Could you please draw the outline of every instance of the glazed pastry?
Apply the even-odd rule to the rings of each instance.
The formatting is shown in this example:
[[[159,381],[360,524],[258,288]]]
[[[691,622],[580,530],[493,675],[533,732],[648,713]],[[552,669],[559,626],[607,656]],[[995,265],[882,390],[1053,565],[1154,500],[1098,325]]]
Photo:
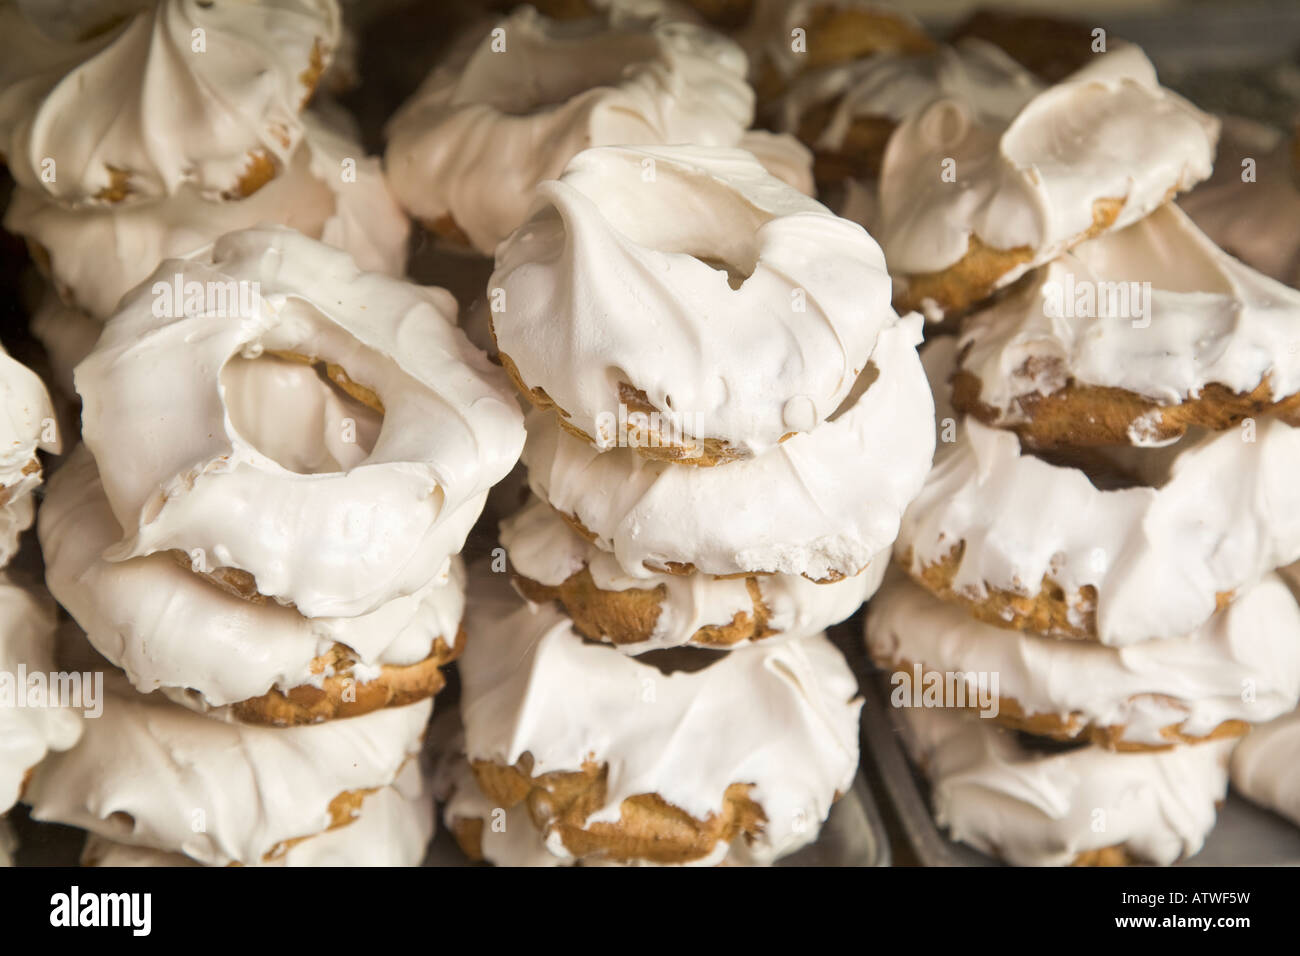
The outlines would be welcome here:
[[[809,432],[798,434],[753,459],[703,469],[648,459],[626,448],[600,452],[559,428],[553,414],[535,409],[528,418],[528,439],[523,458],[532,490],[603,550],[613,553],[620,567],[633,578],[693,571],[722,576],[779,573],[828,582],[859,574],[898,534],[900,517],[924,481],[934,449],[931,393],[914,349],[920,337],[921,318],[914,314],[885,328],[853,392],[838,413]]]
[[[54,660],[55,608],[50,600],[14,583],[7,574],[0,573],[0,815],[6,812],[20,799],[28,799],[28,787],[33,770],[48,754],[73,748],[83,733],[82,712],[73,706],[67,706],[46,699],[36,700],[31,697],[34,688],[42,687],[49,691],[48,677],[56,671]],[[47,679],[28,685],[26,677],[40,674]]]
[[[862,372],[883,329],[898,321],[889,303],[890,281],[878,248],[864,230],[775,179],[746,152],[689,147],[609,148],[584,151],[571,162],[560,180],[539,186],[536,216],[498,249],[496,270],[489,281],[492,329],[503,363],[522,392],[539,408],[553,409],[564,429],[602,450],[626,446],[647,458],[704,466],[758,456],[795,435],[804,436],[841,407]],[[662,210],[690,207],[698,216],[664,216]]]
[[[37,249],[36,261],[43,264],[63,300],[100,320],[109,318],[126,292],[150,276],[164,259],[189,257],[228,232],[269,223],[287,226],[349,253],[361,269],[401,276],[405,268],[409,223],[389,192],[377,158],[367,158],[360,144],[310,113],[304,114],[302,146],[287,160],[285,171],[246,201],[215,203],[204,199],[196,187],[182,184],[175,193],[154,203],[113,205],[100,209],[67,209],[38,191],[18,189],[4,218],[5,228],[26,237]]]
[[[1276,130],[1236,118],[1225,118],[1223,135],[1216,158],[1214,174],[1209,181],[1180,200],[1180,205],[1198,226],[1219,246],[1251,267],[1293,287],[1300,288],[1300,232],[1293,227],[1300,218],[1300,165],[1294,152],[1300,138],[1282,136]],[[1243,181],[1245,160],[1252,160],[1252,181]]]
[[[381,707],[402,706],[433,695],[445,684],[440,667],[454,658],[464,642],[458,638],[464,602],[464,572],[459,558],[453,558],[446,572],[409,596],[396,598],[369,614],[351,618],[307,618],[274,602],[254,603],[227,593],[163,553],[110,563],[101,556],[122,534],[105,499],[93,459],[81,445],[53,477],[39,518],[47,581],[54,595],[86,632],[90,642],[144,694],[163,687],[175,699],[207,709],[225,708],[230,717],[252,723],[297,724],[362,714]],[[296,381],[289,391],[304,412],[311,389]],[[262,393],[259,408],[293,406]],[[310,368],[290,364],[285,371],[294,377],[316,375]]]
[[[432,797],[428,784],[415,759],[404,765],[393,784],[378,789],[363,798],[351,823],[291,844],[282,855],[267,863],[253,864],[292,867],[412,867],[421,865],[435,828]],[[183,854],[117,842],[92,832],[80,856],[82,866],[111,867],[190,867],[201,865]]]
[[[1178,638],[1199,628],[1240,590],[1274,569],[1300,559],[1300,504],[1290,456],[1300,454],[1300,430],[1266,417],[1244,428],[1215,433],[1192,433],[1173,445],[1152,449],[1117,449],[1071,460],[1068,455],[1049,460],[1023,449],[1015,433],[991,428],[972,418],[953,420],[947,426],[953,440],[941,442],[934,469],[903,518],[895,553],[903,567],[936,595],[961,603],[986,623],[1044,634],[1093,640],[1118,648],[1154,638]],[[929,365],[936,392],[946,391],[944,362]]]
[[[306,617],[357,616],[426,585],[461,547],[491,485],[511,470],[523,442],[522,420],[504,377],[454,328],[455,302],[446,292],[359,271],[346,254],[284,228],[260,228],[226,235],[199,259],[165,261],[153,278],[167,290],[176,280],[247,299],[232,317],[193,301],[186,290],[185,314],[166,315],[147,281],[125,299],[92,353],[77,369],[76,384],[84,404],[83,437],[99,466],[105,495],[124,534],[104,556],[112,562],[175,550],[244,598],[263,596],[292,604]],[[354,399],[384,415],[372,445],[363,444],[365,431],[288,435],[266,411],[235,416],[220,370],[265,353],[324,367],[330,378]]]
[[[67,305],[52,291],[47,291],[32,317],[29,328],[32,334],[46,350],[51,372],[51,382],[56,392],[69,397],[76,396],[72,373],[78,363],[93,350],[103,328],[102,323],[81,311]]]
[[[62,448],[54,406],[44,385],[37,374],[11,357],[0,346],[0,567],[6,565],[18,549],[19,535],[31,525],[33,517],[32,493],[41,483],[43,473],[37,450],[58,454]]]
[[[938,600],[895,569],[870,605],[866,627],[867,648],[877,664],[895,673],[895,688],[961,674],[963,701],[943,700],[945,707],[964,702],[968,710],[987,706],[999,723],[1034,734],[1065,740],[1085,740],[1115,750],[1157,750],[1176,745],[1244,734],[1250,727],[1292,710],[1300,698],[1300,608],[1281,578],[1270,574],[1190,635],[1150,641],[1122,649],[1020,633],[982,623],[959,605]],[[978,702],[979,674],[987,681],[983,691],[997,700]]]
[[[1249,799],[1278,813],[1300,827],[1300,711],[1293,711],[1253,730],[1234,751],[1231,767],[1231,780],[1233,788]]]
[[[737,38],[749,56],[751,78],[761,102],[768,102],[780,95],[797,76],[819,68],[883,54],[917,54],[931,51],[935,44],[915,19],[885,5],[861,0],[752,0],[752,13]]]
[[[924,54],[883,54],[841,63],[804,74],[782,95],[774,110],[776,128],[796,136],[814,150],[816,177],[823,184],[837,183],[846,179],[871,180],[878,178],[887,142],[897,125],[941,96],[962,96],[979,115],[1008,122],[1044,86],[996,47],[978,40],[966,40],[954,46],[944,46]]]
[[[573,21],[550,21],[526,5],[499,23],[484,25],[467,34],[389,123],[385,168],[400,204],[432,230],[488,254],[527,218],[536,184],[558,176],[572,157],[585,148],[607,144],[697,143],[703,145],[735,145],[752,120],[753,95],[745,81],[745,57],[741,50],[723,36],[689,23],[640,18],[617,9],[598,17]]]
[[[888,551],[875,557],[859,575],[821,586],[796,575],[758,575],[741,578],[716,578],[702,574],[637,577],[623,572],[614,556],[578,535],[550,506],[534,498],[526,507],[502,523],[500,538],[516,573],[516,586],[527,599],[539,603],[557,600],[585,637],[610,642],[629,654],[690,643],[719,650],[745,646],[755,642],[812,635],[850,616],[878,587],[889,562]]]
[[[989,424],[1014,429],[1027,447],[1104,444],[1164,445],[1182,436],[1190,426],[1227,429],[1266,412],[1300,424],[1300,353],[1295,346],[1300,314],[1300,293],[1254,271],[1218,249],[1177,206],[1170,203],[1128,228],[1085,243],[1037,272],[998,303],[968,318],[962,328],[960,365],[953,384],[953,404]]]
[[[485,573],[481,582],[471,576],[467,651],[460,664],[466,752],[483,793],[506,812],[523,805],[551,854],[565,858],[662,863],[717,863],[736,845],[758,862],[770,861],[813,841],[834,800],[851,785],[857,764],[859,699],[854,678],[840,654],[822,635],[734,651],[710,661],[703,651],[685,648],[669,652],[679,670],[671,672],[668,660],[649,663],[582,640],[566,618],[547,606],[518,606],[502,578]]]
[[[1148,753],[1117,753],[1089,745],[1058,749],[1036,747],[991,721],[938,709],[913,708],[900,710],[904,743],[929,780],[935,821],[955,839],[1017,866],[1170,864],[1199,852],[1216,819],[1216,805],[1226,797],[1228,760],[1237,740],[1224,740]]]
[[[316,725],[279,729],[227,723],[196,714],[158,695],[139,696],[120,676],[109,673],[105,682],[107,696],[101,718],[87,721],[80,745],[45,761],[34,774],[26,794],[34,819],[80,827],[111,841],[180,854],[207,865],[262,864],[279,860],[300,840],[353,824],[369,795],[394,783],[407,763],[414,763],[433,704],[427,701]]]
[[[1130,225],[1210,174],[1219,122],[1158,84],[1153,66],[1136,46],[1123,44],[1030,100],[1011,121],[989,119],[961,95],[943,97],[904,121],[892,135],[882,164],[880,241],[899,288],[894,300],[906,308],[921,308],[933,319],[964,311],[1033,268],[1050,262],[1082,241]]]
[[[335,0],[239,0],[217,4],[200,0],[158,0],[116,26],[82,41],[47,37],[13,5],[0,10],[0,152],[20,187],[40,191],[68,206],[99,205],[168,197],[188,184],[210,199],[233,199],[253,194],[283,170],[302,135],[301,112],[329,61],[339,36],[339,12]]]

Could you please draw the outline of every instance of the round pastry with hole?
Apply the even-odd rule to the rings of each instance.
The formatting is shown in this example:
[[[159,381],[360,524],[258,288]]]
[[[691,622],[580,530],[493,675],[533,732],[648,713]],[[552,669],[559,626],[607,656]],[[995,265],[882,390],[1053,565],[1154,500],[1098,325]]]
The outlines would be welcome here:
[[[1300,699],[1300,609],[1286,585],[1275,574],[1246,589],[1232,604],[1189,635],[1155,640],[1124,648],[1025,634],[983,623],[957,604],[941,601],[894,569],[868,608],[866,644],[876,664],[894,673],[894,690],[944,692],[941,705],[976,711],[1012,728],[1061,740],[1085,740],[1114,750],[1152,750],[1245,734],[1252,726],[1292,710]]]
[[[192,255],[228,232],[269,223],[285,225],[349,253],[361,269],[402,276],[406,260],[409,223],[389,191],[377,157],[366,158],[360,144],[319,116],[309,112],[303,115],[304,136],[301,146],[287,162],[285,171],[252,196],[239,202],[215,203],[204,199],[197,187],[186,184],[166,198],[148,204],[118,204],[96,209],[68,209],[37,190],[17,189],[3,220],[6,229],[26,238],[35,258],[65,301],[101,321],[110,317],[125,293],[149,276],[162,260]],[[348,167],[355,173],[344,181]]]
[[[55,674],[55,608],[49,599],[13,582],[7,573],[0,572],[0,816],[21,799],[27,799],[26,791],[35,767],[50,753],[67,750],[78,742],[83,730],[82,712],[73,705],[78,702],[50,700],[51,681]],[[29,679],[19,682],[19,674],[27,674]],[[88,710],[94,704],[86,701]]]
[[[415,759],[405,764],[394,782],[364,796],[352,822],[290,844],[284,852],[270,861],[251,864],[290,867],[413,867],[421,865],[435,828],[433,801],[428,782]],[[105,867],[192,867],[202,865],[182,853],[117,842],[92,832],[86,841],[80,860],[82,866]]]
[[[1229,760],[1236,739],[1219,740],[1154,752],[1118,753],[1094,745],[1045,742],[1002,728],[993,721],[940,709],[914,708],[899,710],[905,746],[929,781],[934,821],[953,838],[1017,866],[1067,866],[1168,865],[1196,854],[1215,824],[1217,806],[1226,798]]]
[[[717,864],[734,846],[756,861],[771,861],[814,840],[834,801],[851,786],[858,761],[858,699],[856,682],[841,654],[821,635],[716,654],[695,648],[677,648],[635,658],[580,638],[567,618],[548,606],[520,605],[500,575],[484,574],[482,583],[471,577],[467,650],[460,663],[465,750],[483,793],[506,812],[522,805],[554,856],[621,862]]]
[[[876,556],[861,574],[822,586],[797,575],[757,575],[734,578],[718,578],[698,573],[687,575],[660,574],[647,579],[623,572],[615,556],[582,537],[547,504],[534,498],[524,509],[502,522],[500,538],[516,573],[516,585],[525,598],[536,603],[558,601],[583,636],[612,643],[629,654],[688,644],[718,649],[740,648],[758,642],[815,634],[849,617],[876,591],[888,563],[888,551]]]
[[[503,375],[454,326],[455,304],[449,293],[358,270],[348,255],[285,228],[260,228],[226,235],[200,257],[169,261],[125,299],[92,353],[76,370],[76,386],[83,400],[83,437],[100,468],[105,493],[123,536],[104,556],[111,561],[180,550],[192,565],[247,598],[270,597],[312,618],[362,615],[426,585],[460,549],[492,485],[508,473],[523,446],[522,417]],[[242,409],[228,376],[233,362],[275,355],[315,366],[352,398],[383,416],[372,442],[355,415],[340,421],[338,435],[294,433],[280,425],[299,418],[283,408]]]
[[[408,765],[416,765],[432,701],[385,709],[354,718],[291,728],[257,727],[211,719],[156,695],[139,695],[115,671],[106,674],[102,716],[88,721],[80,745],[46,760],[34,773],[26,797],[34,819],[79,827],[113,842],[182,854],[203,865],[260,865],[280,860],[300,841],[355,823],[359,813],[372,795],[394,784]]]
[[[1230,771],[1233,788],[1252,801],[1270,809],[1300,826],[1300,711],[1293,711],[1255,729],[1234,750]]]
[[[160,199],[190,185],[208,199],[236,199],[253,194],[283,170],[303,134],[300,114],[339,42],[340,18],[336,0],[160,0],[84,39],[68,40],[46,35],[12,3],[0,9],[0,153],[21,188],[40,191],[70,207]]]
[[[558,427],[554,415],[538,409],[530,413],[524,458],[532,490],[597,546],[613,554],[622,570],[634,577],[697,572],[717,576],[768,574],[800,575],[825,583],[860,574],[897,536],[900,517],[924,481],[934,451],[933,399],[914,347],[920,338],[921,317],[913,314],[884,329],[869,364],[838,411],[811,431],[798,434],[752,459],[710,468],[685,468],[670,462],[649,460],[625,448],[602,453]]]
[[[996,304],[967,318],[960,337],[961,359],[953,383],[953,405],[989,424],[1014,429],[1027,448],[1106,444],[1160,445],[1176,440],[1193,427],[1225,430],[1261,414],[1275,415],[1292,424],[1300,424],[1300,293],[1255,271],[1218,249],[1175,204],[1168,204],[1132,226],[1082,244],[1036,273]]]
[[[615,6],[595,17],[554,22],[526,5],[499,22],[482,22],[470,30],[389,122],[386,170],[400,204],[434,232],[488,255],[527,217],[537,183],[556,178],[575,154],[588,147],[609,144],[693,143],[734,146],[753,119],[753,94],[745,81],[746,57],[734,43],[707,28]]]
[[[1051,261],[1084,240],[1130,225],[1210,174],[1219,122],[1158,84],[1153,66],[1136,46],[1125,44],[1097,57],[1092,63],[1032,98],[1009,120],[982,116],[964,95],[944,96],[901,123],[890,139],[882,161],[880,241],[899,288],[894,299],[900,307],[921,309],[934,320],[965,311],[1031,269]]]
[[[769,175],[748,152],[692,147],[639,148],[609,147],[580,153],[559,180],[539,186],[537,213],[500,248],[490,286],[492,326],[503,364],[535,406],[554,409],[563,428],[601,450],[627,446],[643,457],[704,466],[751,458],[825,421],[844,401],[865,367],[882,329],[898,320],[889,304],[890,282],[878,248],[867,232]],[[676,207],[697,210],[691,217],[663,215]]]
[[[464,603],[464,572],[459,557],[452,558],[447,571],[411,595],[395,598],[371,613],[355,617],[310,619],[274,602],[253,603],[229,594],[162,553],[111,563],[101,556],[122,534],[105,498],[95,465],[85,447],[80,445],[53,477],[40,514],[40,532],[48,585],[100,653],[122,670],[141,693],[162,689],[181,702],[249,723],[293,725],[362,714],[383,707],[402,706],[434,695],[446,683],[440,669],[463,648],[460,620]],[[314,389],[293,381],[279,401],[259,405],[308,411]],[[286,364],[286,376],[315,375],[309,368]],[[328,424],[336,413],[328,409],[320,416]]]

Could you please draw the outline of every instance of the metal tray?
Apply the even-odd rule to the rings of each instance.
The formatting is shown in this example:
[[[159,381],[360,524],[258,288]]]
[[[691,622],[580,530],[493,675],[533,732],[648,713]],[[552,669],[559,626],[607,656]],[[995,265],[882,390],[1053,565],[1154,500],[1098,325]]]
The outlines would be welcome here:
[[[1005,864],[966,845],[952,841],[937,827],[929,808],[929,784],[911,762],[901,741],[897,712],[888,705],[887,677],[878,670],[861,680],[865,699],[863,745],[883,781],[884,795],[897,818],[902,838],[921,866],[1000,866]],[[1218,812],[1218,821],[1198,854],[1174,865],[1181,867],[1227,866],[1300,866],[1300,828],[1231,792]]]

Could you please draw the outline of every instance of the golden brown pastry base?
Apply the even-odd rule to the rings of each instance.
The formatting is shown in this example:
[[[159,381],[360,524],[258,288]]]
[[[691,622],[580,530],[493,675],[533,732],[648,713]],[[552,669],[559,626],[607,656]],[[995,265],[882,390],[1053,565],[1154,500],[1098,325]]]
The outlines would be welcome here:
[[[951,42],[971,36],[992,43],[1046,83],[1055,84],[1087,64],[1095,55],[1092,49],[1092,27],[1076,21],[1047,16],[1029,15],[983,9],[976,11],[953,31]]]
[[[963,257],[947,268],[934,272],[902,275],[905,285],[897,297],[896,307],[901,311],[922,310],[927,303],[932,303],[945,315],[965,312],[995,292],[1002,278],[1016,268],[1032,261],[1036,252],[1028,246],[1000,249],[990,247],[972,233]],[[1126,198],[1101,198],[1093,203],[1093,224],[1066,244],[1067,249],[1107,231],[1116,220],[1125,203]]]
[[[612,823],[588,823],[586,819],[603,805],[606,797],[607,766],[589,760],[579,772],[554,772],[532,777],[532,756],[526,753],[514,767],[483,761],[471,761],[474,774],[483,793],[505,810],[524,802],[535,826],[543,833],[558,833],[566,849],[577,859],[599,859],[620,862],[643,861],[662,864],[683,864],[706,857],[721,842],[729,844],[742,835],[751,839],[761,833],[766,820],[763,809],[749,797],[750,784],[735,783],[726,788],[721,811],[700,821],[652,792],[629,797],[622,803],[620,820]],[[466,854],[473,856],[476,842],[468,840],[473,828],[458,827],[458,838],[470,843]]]
[[[635,588],[622,591],[603,590],[596,586],[588,568],[584,568],[557,586],[548,586],[517,574],[515,580],[524,597],[535,603],[559,602],[579,632],[591,639],[607,641],[614,644],[636,644],[650,640],[660,616],[667,589],[663,584],[648,589]],[[764,605],[756,576],[746,577],[746,586],[752,602],[752,612],[737,612],[729,624],[704,626],[695,631],[688,643],[724,649],[746,640],[755,641],[779,633],[767,626],[768,610]]]
[[[327,809],[330,819],[329,825],[319,832],[285,840],[275,846],[263,856],[263,862],[273,862],[282,857],[295,846],[312,838],[350,824],[356,820],[366,797],[381,788],[368,789],[342,792],[332,799]]]
[[[40,460],[36,457],[34,457],[25,463],[21,471],[23,475],[39,474],[41,470]],[[13,493],[12,487],[8,486],[0,486],[0,508],[8,504],[12,497]]]
[[[1222,722],[1207,734],[1199,736],[1183,733],[1181,724],[1170,724],[1159,731],[1167,743],[1153,744],[1123,740],[1126,725],[1099,725],[1088,721],[1083,714],[1076,712],[1065,715],[1054,713],[1029,713],[1016,698],[1002,695],[997,698],[998,714],[987,719],[1001,726],[1033,735],[1066,742],[1087,742],[1111,751],[1136,753],[1164,751],[1176,746],[1200,743],[1245,735],[1250,729],[1250,723],[1235,719]],[[905,658],[894,661],[876,659],[876,664],[885,669],[913,678],[918,671],[923,675],[936,674],[942,677],[942,672],[931,670]],[[971,703],[965,708],[949,708],[954,710],[961,709],[975,715],[979,713],[978,704]]]
[[[1063,588],[1045,574],[1036,594],[1024,595],[995,587],[985,582],[986,598],[976,599],[954,589],[952,584],[964,556],[965,544],[963,540],[938,561],[915,570],[911,550],[901,556],[900,563],[910,576],[938,598],[964,606],[976,618],[994,626],[1058,638],[1097,641],[1096,622],[1096,589],[1087,584],[1068,598]],[[1229,591],[1216,594],[1216,610],[1223,610],[1235,595]]]
[[[1300,392],[1278,400],[1272,399],[1268,376],[1250,393],[1237,393],[1218,383],[1207,384],[1198,396],[1174,405],[1162,405],[1136,393],[1119,388],[1079,384],[1071,379],[1066,386],[1050,394],[1030,393],[1016,399],[1011,423],[1001,411],[980,401],[982,386],[979,377],[959,369],[952,379],[952,404],[958,411],[969,414],[990,425],[1014,430],[1026,447],[1039,448],[1133,444],[1130,434],[1133,424],[1140,421],[1143,439],[1164,442],[1182,437],[1191,426],[1223,431],[1257,415],[1273,415],[1294,426],[1300,426]],[[1018,374],[1028,374],[1031,370],[1023,367]]]
[[[405,706],[434,696],[445,686],[445,677],[440,668],[458,658],[464,647],[466,633],[461,628],[450,648],[442,637],[437,638],[429,655],[423,660],[411,665],[383,665],[377,678],[359,683],[351,675],[355,659],[349,649],[339,644],[311,663],[312,673],[322,673],[331,668],[336,672],[323,680],[321,687],[302,685],[283,692],[276,688],[263,695],[231,705],[231,714],[242,723],[287,727],[359,716],[384,708]]]
[[[418,220],[425,229],[459,249],[477,252],[470,238],[449,213],[434,220]]]
[[[905,54],[923,54],[933,51],[936,45],[933,39],[909,20],[881,8],[871,9],[844,7],[831,0],[810,9],[807,23],[793,24],[806,30],[806,52],[801,62],[801,72],[884,53]],[[766,103],[780,96],[788,83],[767,60],[758,63],[754,85],[760,103]],[[792,39],[787,36],[780,40],[788,44]]]

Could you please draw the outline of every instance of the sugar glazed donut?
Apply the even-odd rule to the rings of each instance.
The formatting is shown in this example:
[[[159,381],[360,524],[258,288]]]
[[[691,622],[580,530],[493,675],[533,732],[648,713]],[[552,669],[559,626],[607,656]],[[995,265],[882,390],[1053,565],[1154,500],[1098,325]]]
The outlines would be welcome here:
[[[330,60],[340,34],[339,10],[334,0],[254,0],[240,3],[158,0],[114,26],[77,41],[46,36],[13,4],[0,10],[0,153],[21,188],[41,191],[68,206],[100,205],[166,197],[188,184],[210,199],[235,199],[253,194],[281,171],[303,133],[300,114]]]
[[[901,124],[890,139],[882,165],[879,237],[891,270],[901,287],[895,301],[903,308],[922,308],[932,319],[962,312],[1033,268],[1048,263],[1084,240],[1131,224],[1210,174],[1219,122],[1158,84],[1153,66],[1136,46],[1123,45],[1097,57],[1092,63],[1029,100],[1010,121],[981,115],[962,95],[939,98]]]
[[[1152,750],[1245,734],[1252,724],[1263,723],[1292,710],[1300,698],[1300,608],[1281,578],[1272,574],[1246,590],[1223,611],[1190,635],[1147,641],[1124,649],[1017,632],[983,623],[958,604],[941,601],[894,570],[869,607],[866,629],[868,650],[878,665],[895,672],[895,688],[918,686],[949,674],[963,675],[962,701],[942,700],[946,706],[977,710],[1007,727],[1062,740],[1085,740],[1115,750]],[[984,701],[978,698],[980,674],[990,684]]]
[[[1216,820],[1216,806],[1227,796],[1227,764],[1236,740],[1223,740],[1153,752],[1119,754],[1093,745],[1047,748],[981,718],[934,709],[901,710],[904,743],[929,780],[935,821],[954,838],[1017,866],[1169,864],[1198,853]]]
[[[401,205],[432,230],[488,254],[526,218],[536,184],[557,177],[571,158],[586,147],[608,144],[675,143],[734,146],[753,119],[753,94],[745,81],[745,55],[734,43],[706,28],[656,16],[642,17],[615,6],[596,17],[553,22],[526,5],[498,23],[485,23],[466,35],[389,122],[385,168]]]
[[[472,575],[467,650],[460,664],[466,753],[481,791],[505,812],[522,805],[554,857],[612,862],[719,863],[734,847],[756,862],[768,862],[813,841],[834,800],[851,786],[858,759],[858,699],[856,683],[841,655],[823,636],[760,645],[710,658],[698,649],[679,649],[673,662],[634,658],[582,640],[566,618],[547,606],[519,606],[499,579],[478,587]],[[722,718],[741,709],[745,720]]]
[[[1082,244],[1038,272],[996,304],[969,317],[962,328],[960,364],[952,386],[955,407],[997,427],[1014,429],[1028,448],[1104,444],[1161,445],[1177,439],[1193,427],[1225,429],[1265,412],[1297,425],[1300,418],[1300,293],[1254,271],[1215,247],[1175,204],[1167,204],[1131,227]]]
[[[889,304],[889,279],[877,246],[865,231],[772,177],[746,152],[697,148],[608,148],[585,151],[572,161],[560,180],[540,186],[538,212],[500,248],[488,293],[496,298],[490,319],[502,361],[530,402],[553,410],[566,430],[603,450],[624,445],[649,458],[706,466],[754,457],[826,420],[849,396],[883,329],[897,320]],[[681,206],[700,210],[699,217],[665,217],[660,210]]]
[[[347,255],[285,228],[261,228],[227,235],[201,257],[169,261],[122,303],[94,351],[76,370],[76,386],[84,402],[83,436],[99,467],[103,490],[123,536],[104,556],[112,562],[172,551],[246,598],[270,597],[308,617],[357,616],[422,588],[458,552],[492,485],[510,471],[524,440],[521,417],[504,377],[452,325],[456,307],[449,293],[359,271]],[[372,440],[352,417],[355,433],[294,435],[278,427],[276,414],[235,414],[223,374],[234,365],[267,354],[317,366],[348,395],[384,417]],[[173,296],[184,308],[165,307]]]

